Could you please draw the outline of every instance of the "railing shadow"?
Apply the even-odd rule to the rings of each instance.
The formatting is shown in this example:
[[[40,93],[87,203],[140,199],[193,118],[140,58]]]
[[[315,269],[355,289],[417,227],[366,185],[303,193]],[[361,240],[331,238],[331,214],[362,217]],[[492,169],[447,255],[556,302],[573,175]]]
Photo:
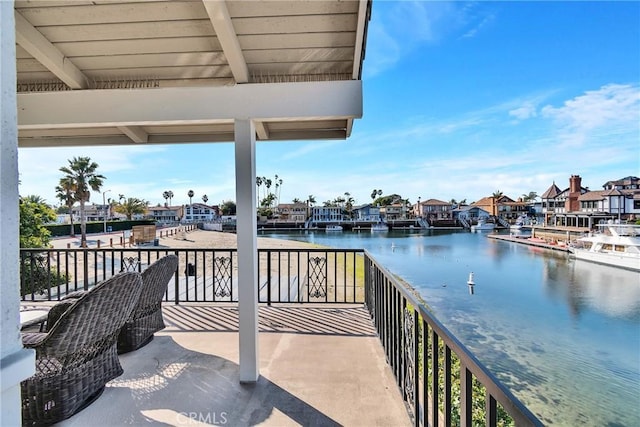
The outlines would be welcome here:
[[[259,306],[259,332],[264,333],[281,333],[365,337],[376,337],[376,331],[367,310],[362,306],[351,307],[285,306]],[[168,332],[238,332],[238,305],[164,305],[163,310]]]

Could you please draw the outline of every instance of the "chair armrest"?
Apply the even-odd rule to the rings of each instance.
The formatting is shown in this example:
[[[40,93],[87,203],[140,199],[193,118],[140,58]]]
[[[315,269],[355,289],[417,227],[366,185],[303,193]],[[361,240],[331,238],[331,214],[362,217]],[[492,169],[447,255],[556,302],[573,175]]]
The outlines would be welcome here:
[[[65,295],[65,296],[60,299],[62,300],[72,299],[76,298],[75,299],[82,297],[87,291],[81,290],[79,291],[75,291]]]
[[[70,298],[68,299],[64,299],[62,300],[51,308],[48,314],[46,326],[46,332],[50,331],[59,319],[70,306],[74,304],[77,300],[77,298]]]
[[[39,333],[21,333],[22,343],[25,348],[35,348],[47,337],[47,333]]]

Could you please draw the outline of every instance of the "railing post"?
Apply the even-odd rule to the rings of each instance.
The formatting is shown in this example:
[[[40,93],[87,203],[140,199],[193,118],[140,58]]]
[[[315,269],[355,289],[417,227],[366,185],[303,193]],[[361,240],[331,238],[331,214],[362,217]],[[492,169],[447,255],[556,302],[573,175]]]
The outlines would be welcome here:
[[[267,302],[268,306],[271,306],[271,251],[267,251]],[[260,285],[258,282],[258,286]]]
[[[84,289],[85,291],[89,289],[89,285],[88,280],[89,280],[88,275],[88,249],[85,248],[82,252],[83,256],[83,269],[84,285]]]

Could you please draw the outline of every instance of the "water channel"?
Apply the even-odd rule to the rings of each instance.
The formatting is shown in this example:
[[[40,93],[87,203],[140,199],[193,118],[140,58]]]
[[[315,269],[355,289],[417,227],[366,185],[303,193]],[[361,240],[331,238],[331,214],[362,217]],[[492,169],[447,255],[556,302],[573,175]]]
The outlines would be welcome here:
[[[259,232],[260,236],[309,242],[336,248],[364,248],[393,273],[399,275],[417,289],[442,323],[450,330],[547,425],[570,426],[640,426],[640,275],[636,272],[575,260],[565,253],[487,238],[486,234],[461,231],[430,231],[396,231],[387,233],[355,232],[330,233],[315,231],[287,233]],[[472,295],[467,284],[470,272],[474,273],[475,287]]]

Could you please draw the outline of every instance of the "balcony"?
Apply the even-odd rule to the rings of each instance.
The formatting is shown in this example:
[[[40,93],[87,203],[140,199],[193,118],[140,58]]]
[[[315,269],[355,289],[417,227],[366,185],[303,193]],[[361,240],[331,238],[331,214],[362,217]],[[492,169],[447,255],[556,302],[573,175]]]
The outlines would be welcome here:
[[[256,384],[240,385],[238,375],[238,314],[236,305],[207,305],[186,303],[179,305],[166,305],[163,310],[168,327],[142,349],[119,356],[125,373],[108,384],[100,398],[81,412],[57,425],[64,426],[115,425],[131,424],[192,426],[197,425],[323,425],[409,426],[411,422],[367,312],[361,305],[321,306],[260,306],[260,377]]]
[[[142,269],[166,253],[176,253],[181,261],[166,293],[163,311],[167,327],[142,349],[121,356],[124,374],[109,383],[97,401],[59,425],[80,426],[91,424],[226,425],[447,425],[541,425],[540,421],[473,356],[429,311],[413,293],[364,250],[298,249],[259,249],[259,319],[260,377],[255,384],[240,384],[237,290],[237,252],[233,249],[135,249],[91,249],[21,250],[23,306],[48,305],[75,289],[86,289],[121,270]],[[37,270],[58,284],[39,293],[25,292],[37,286]]]

